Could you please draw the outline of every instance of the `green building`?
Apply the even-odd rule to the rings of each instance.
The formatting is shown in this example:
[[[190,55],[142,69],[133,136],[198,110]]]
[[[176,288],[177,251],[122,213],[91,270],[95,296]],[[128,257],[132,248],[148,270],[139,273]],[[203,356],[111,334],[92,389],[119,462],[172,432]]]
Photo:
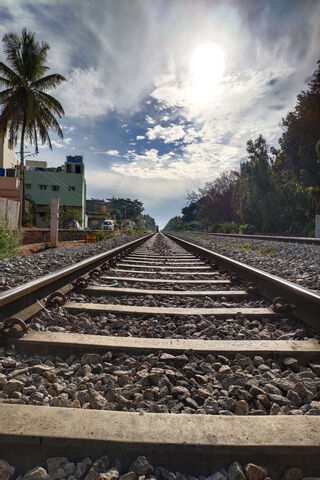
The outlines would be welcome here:
[[[60,167],[47,168],[45,162],[36,162],[34,161],[26,162],[25,179],[25,190],[26,198],[35,203],[35,221],[37,227],[47,227],[49,223],[48,216],[48,207],[52,197],[60,197],[60,206],[64,206],[78,210],[82,220],[82,227],[86,227],[86,187],[83,157],[79,155],[77,156],[67,156],[65,164]]]

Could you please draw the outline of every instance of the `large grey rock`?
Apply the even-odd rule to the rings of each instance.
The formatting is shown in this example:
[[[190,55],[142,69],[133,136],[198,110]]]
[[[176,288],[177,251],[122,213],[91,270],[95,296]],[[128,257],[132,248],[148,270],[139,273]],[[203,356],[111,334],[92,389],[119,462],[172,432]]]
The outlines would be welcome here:
[[[64,457],[51,457],[47,459],[48,472],[50,476],[54,479],[58,479],[63,478],[65,465],[69,463],[69,462],[68,458]],[[61,471],[62,473],[62,478],[61,475]]]
[[[136,474],[133,472],[131,471],[125,474],[120,476],[119,479],[120,480],[136,480]]]
[[[5,461],[0,459],[0,480],[9,480],[13,477],[15,470],[15,468]]]
[[[23,389],[24,385],[23,383],[19,381],[14,379],[10,379],[4,386],[3,388],[3,392],[10,395],[11,394],[14,392],[19,392]]]
[[[97,480],[118,480],[119,476],[119,472],[116,468],[112,468],[110,469],[104,473],[100,473],[97,478]]]
[[[249,404],[244,400],[238,400],[235,404],[233,408],[233,412],[237,415],[247,415],[249,412]]]
[[[80,462],[76,464],[76,468],[75,475],[78,479],[79,478],[86,474],[90,468],[92,464],[91,458],[87,457],[85,459]]]
[[[136,473],[137,475],[142,476],[142,475],[146,476],[152,474],[154,469],[152,465],[148,462],[147,458],[143,456],[140,456],[130,465],[129,470],[130,470]]]
[[[245,466],[245,472],[247,479],[248,480],[264,480],[267,474],[267,472],[264,468],[251,463],[250,463]]]
[[[289,468],[291,469],[287,469],[284,473],[281,480],[301,480],[303,479],[303,475],[300,469],[296,468]]]
[[[82,365],[88,364],[89,365],[93,365],[98,364],[102,362],[102,358],[101,355],[94,353],[86,353],[88,354],[84,354],[81,358],[81,361]]]
[[[89,395],[89,400],[91,408],[96,409],[100,409],[104,407],[106,405],[107,401],[101,394],[92,390]]]
[[[228,472],[229,480],[246,480],[246,478],[242,467],[240,463],[238,462],[233,462],[228,468]]]
[[[38,466],[29,471],[23,478],[23,480],[50,480],[50,477],[46,470],[43,468]]]

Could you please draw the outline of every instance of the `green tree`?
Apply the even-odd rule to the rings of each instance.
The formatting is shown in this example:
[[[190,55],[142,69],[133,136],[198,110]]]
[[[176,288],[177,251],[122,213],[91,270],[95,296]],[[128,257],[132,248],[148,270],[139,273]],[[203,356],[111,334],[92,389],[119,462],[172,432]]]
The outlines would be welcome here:
[[[255,141],[249,140],[247,144],[248,160],[240,166],[240,170],[234,194],[235,209],[242,223],[254,226],[257,232],[271,232],[275,229],[276,212],[278,207],[275,189],[272,176],[272,161],[268,153],[268,149],[265,138],[261,135]]]
[[[64,113],[62,106],[57,100],[46,92],[67,80],[61,75],[57,74],[43,75],[50,69],[46,64],[49,47],[48,43],[36,41],[35,34],[28,32],[24,29],[21,36],[11,33],[4,35],[3,40],[4,51],[8,64],[0,63],[0,86],[5,88],[0,93],[0,105],[1,109],[0,122],[0,134],[4,137],[7,133],[9,148],[14,148],[20,138],[20,171],[21,197],[20,220],[21,225],[25,209],[24,180],[24,152],[25,140],[36,147],[34,152],[38,153],[38,137],[43,144],[47,142],[52,150],[51,142],[48,131],[52,129],[62,138],[63,134],[55,115],[60,118]]]
[[[180,216],[176,216],[172,218],[168,221],[168,222],[164,228],[164,231],[179,231],[183,230],[184,223],[182,217]]]
[[[143,215],[142,216],[142,222],[145,229],[148,230],[154,231],[156,228],[156,224],[154,218],[147,214]]]
[[[82,219],[81,212],[76,208],[65,206],[60,206],[59,209],[59,228],[62,228],[65,221],[70,220],[72,219],[77,221],[81,224],[82,223]]]
[[[128,198],[124,199],[125,198],[111,198],[107,200],[107,207],[109,211],[112,211],[117,220],[126,219],[136,221],[142,213],[144,209],[142,202],[137,199],[132,200]]]
[[[308,90],[301,92],[297,97],[297,103],[294,110],[290,112],[282,121],[283,133],[279,140],[280,150],[275,150],[276,158],[276,162],[282,168],[293,171],[296,178],[306,186],[319,186],[320,182],[320,167],[316,147],[317,143],[320,139],[320,61],[318,61],[318,65],[309,84]]]

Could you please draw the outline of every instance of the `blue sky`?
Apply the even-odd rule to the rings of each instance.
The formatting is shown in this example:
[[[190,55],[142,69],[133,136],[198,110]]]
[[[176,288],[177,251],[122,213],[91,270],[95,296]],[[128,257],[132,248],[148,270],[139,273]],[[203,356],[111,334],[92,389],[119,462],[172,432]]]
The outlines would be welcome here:
[[[154,217],[161,227],[185,205],[186,192],[201,187],[224,171],[237,167],[245,154],[246,141],[262,133],[273,146],[281,134],[280,120],[295,104],[297,92],[305,88],[320,56],[320,1],[315,0],[69,0],[2,0],[0,8],[0,36],[10,31],[18,33],[25,27],[50,44],[49,64],[53,72],[62,73],[69,81],[52,93],[63,103],[66,115],[62,120],[64,140],[52,136],[53,152],[44,146],[36,159],[48,161],[51,166],[60,165],[67,154],[83,154],[85,160],[88,198],[130,197],[142,199],[146,212]],[[5,61],[1,50],[0,59]]]

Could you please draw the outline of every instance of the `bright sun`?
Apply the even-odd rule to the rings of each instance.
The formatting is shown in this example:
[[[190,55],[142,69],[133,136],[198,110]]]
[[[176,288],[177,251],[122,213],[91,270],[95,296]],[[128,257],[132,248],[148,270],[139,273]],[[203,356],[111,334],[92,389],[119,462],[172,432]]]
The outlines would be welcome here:
[[[192,101],[199,105],[207,104],[213,97],[217,91],[219,83],[223,75],[225,63],[224,60],[224,53],[220,48],[212,44],[207,44],[199,47],[195,50],[191,58],[190,66],[191,84],[189,91]]]

